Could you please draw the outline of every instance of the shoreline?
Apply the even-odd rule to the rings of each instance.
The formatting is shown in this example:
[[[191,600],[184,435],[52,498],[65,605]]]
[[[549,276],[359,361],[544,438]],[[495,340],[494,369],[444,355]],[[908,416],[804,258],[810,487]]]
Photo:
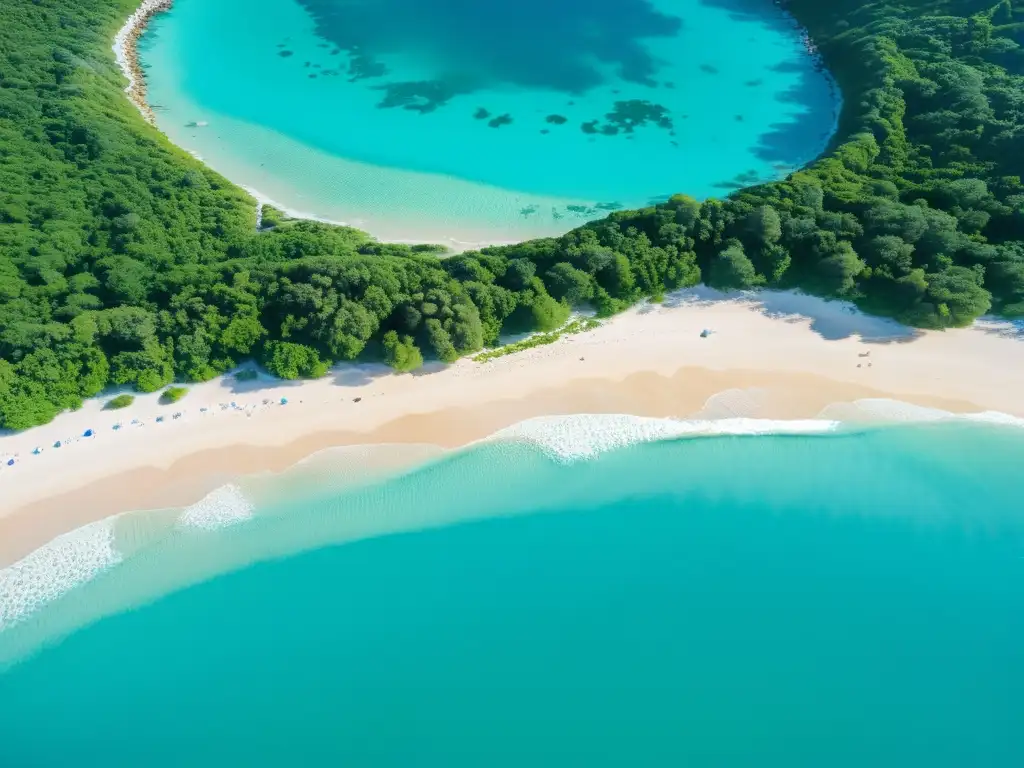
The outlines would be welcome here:
[[[429,447],[446,454],[466,449],[495,437],[504,430],[538,419],[572,416],[623,416],[685,422],[749,419],[765,432],[787,431],[786,426],[826,420],[828,410],[858,411],[857,401],[876,400],[958,414],[976,413],[979,408],[970,402],[922,396],[896,401],[881,391],[807,375],[786,375],[752,371],[715,371],[683,367],[672,376],[640,371],[619,382],[595,377],[535,391],[527,397],[491,401],[468,407],[449,407],[433,411],[402,414],[369,430],[319,429],[281,443],[259,443],[225,433],[219,445],[204,441],[153,457],[150,462],[100,476],[80,486],[42,496],[33,494],[12,510],[0,508],[0,569],[7,566],[59,536],[84,525],[123,514],[194,505],[218,488],[260,475],[279,476],[332,449],[354,448],[401,454],[402,449]],[[882,423],[884,419],[864,415],[864,425]],[[740,400],[740,408],[715,400]],[[395,469],[411,465],[400,457]]]
[[[238,185],[256,201],[257,211],[257,230],[262,232],[263,207],[270,207],[284,214],[288,220],[305,221],[314,221],[319,223],[365,231],[357,224],[349,223],[297,210],[284,205],[251,186],[240,184]],[[470,250],[477,250],[488,247],[497,247],[514,245],[521,241],[516,240],[496,239],[466,241],[450,236],[434,242],[429,238],[408,238],[392,237],[381,239],[371,234],[370,237],[381,242],[403,245],[439,245],[445,248],[447,253],[454,255]],[[205,162],[200,156],[193,154],[201,162]]]
[[[578,414],[611,414],[689,420],[736,418],[776,420],[828,419],[877,423],[986,412],[1024,419],[1024,403],[1014,394],[1024,390],[1024,329],[999,325],[925,334],[852,311],[848,305],[796,294],[770,293],[725,296],[703,289],[670,296],[664,305],[644,305],[605,322],[595,330],[484,363],[465,359],[451,366],[434,365],[414,375],[396,375],[383,365],[345,365],[319,380],[292,383],[267,378],[245,383],[226,377],[192,387],[185,399],[172,406],[160,406],[157,395],[142,395],[125,411],[103,411],[104,397],[28,432],[0,436],[0,568],[20,558],[64,532],[124,511],[186,506],[237,477],[284,470],[321,451],[340,446],[437,446],[445,451],[470,444],[512,425],[538,417]],[[715,330],[709,338],[700,338],[703,327]]]
[[[146,83],[137,48],[138,41],[149,22],[155,15],[170,10],[174,0],[144,0],[119,30],[114,39],[113,48],[117,62],[128,83],[124,90],[129,100],[139,111],[147,122],[155,126],[155,116],[147,100]]]
[[[425,243],[442,245],[453,254],[486,247],[511,245],[533,239],[556,237],[582,225],[585,221],[564,221],[553,229],[542,227],[535,231],[525,230],[519,234],[504,231],[488,232],[492,221],[479,228],[468,221],[455,223],[464,227],[453,231],[445,227],[440,234],[428,227],[420,234],[403,226],[397,229],[386,222],[380,228],[370,223],[377,217],[349,209],[308,212],[310,207],[294,199],[291,204],[280,203],[282,199],[295,198],[294,190],[265,192],[264,184],[245,172],[228,175],[223,170],[225,163],[208,164],[202,151],[172,138],[169,133],[161,128],[148,101],[146,78],[141,65],[137,45],[152,17],[171,8],[174,0],[144,0],[118,33],[113,47],[119,64],[128,84],[124,92],[144,117],[177,146],[242,188],[254,199],[257,230],[262,226],[262,207],[269,206],[278,209],[288,218],[362,229],[380,242],[410,245]],[[783,180],[793,173],[809,167],[824,157],[835,138],[844,106],[842,95],[835,80],[823,65],[819,54],[806,46],[806,31],[786,9],[776,4],[776,10],[792,29],[798,44],[816,72],[824,72],[831,96],[829,131],[812,156],[796,165],[774,168],[758,183]],[[568,205],[590,205],[581,199],[565,198]],[[533,195],[502,189],[508,196],[516,198]],[[643,208],[649,201],[629,203],[628,208]],[[723,196],[711,190],[703,190],[700,194],[709,197]],[[525,208],[535,204],[527,201]]]

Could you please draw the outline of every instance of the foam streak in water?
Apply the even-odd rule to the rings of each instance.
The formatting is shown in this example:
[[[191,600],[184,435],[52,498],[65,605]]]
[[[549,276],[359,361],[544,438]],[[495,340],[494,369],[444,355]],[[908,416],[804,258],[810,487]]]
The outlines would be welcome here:
[[[1024,428],[1024,419],[998,411],[988,411],[972,413],[956,414],[942,409],[920,406],[902,401],[883,398],[863,398],[848,404],[843,403],[831,405],[822,411],[821,416],[838,418],[843,421],[857,422],[870,421],[885,423],[922,423],[946,421],[963,421],[993,424]]]
[[[179,517],[179,524],[184,527],[214,530],[241,523],[252,517],[253,506],[237,485],[229,484],[215,490],[198,502],[186,508]]]
[[[122,557],[114,545],[112,518],[85,526],[63,535],[14,564],[0,571],[0,630],[4,630],[23,620],[44,605],[56,599],[78,585],[88,581],[107,569],[121,562]]]
[[[839,422],[828,420],[779,420],[740,418],[709,420],[680,420],[640,417],[621,414],[583,414],[567,416],[543,417],[525,421],[497,432],[488,439],[528,442],[543,450],[557,460],[567,462],[590,459],[603,453],[639,443],[688,437],[730,435],[812,434],[832,432],[839,426]]]

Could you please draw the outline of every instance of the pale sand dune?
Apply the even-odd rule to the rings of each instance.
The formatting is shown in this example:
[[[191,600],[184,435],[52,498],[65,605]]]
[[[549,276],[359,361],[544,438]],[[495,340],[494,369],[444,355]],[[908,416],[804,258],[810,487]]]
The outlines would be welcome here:
[[[128,409],[109,413],[98,400],[41,428],[0,438],[0,566],[13,561],[57,535],[92,520],[125,510],[189,504],[236,475],[282,470],[319,450],[338,445],[392,443],[460,446],[530,417],[571,413],[625,413],[644,416],[714,418],[741,416],[771,419],[814,418],[832,404],[880,397],[958,413],[993,411],[1024,418],[1024,329],[1005,322],[984,322],[973,328],[936,333],[920,333],[886,320],[864,316],[846,305],[789,293],[763,293],[733,298],[702,288],[673,295],[663,305],[638,307],[585,334],[482,364],[467,359],[447,368],[397,377],[382,365],[342,366],[322,380],[300,383],[222,379],[193,387],[179,405],[161,406],[155,396],[142,396]],[[827,418],[848,418],[863,411],[831,408]],[[704,327],[715,331],[708,339],[699,337]],[[238,408],[221,410],[220,404],[234,401]],[[57,450],[53,442],[74,439]],[[96,437],[80,437],[89,428]]]

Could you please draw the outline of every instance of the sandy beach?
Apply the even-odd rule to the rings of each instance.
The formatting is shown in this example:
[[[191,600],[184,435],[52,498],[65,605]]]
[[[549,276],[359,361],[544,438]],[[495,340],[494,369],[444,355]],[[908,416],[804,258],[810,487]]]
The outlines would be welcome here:
[[[381,444],[462,446],[529,418],[559,414],[617,414],[683,419],[719,418],[881,420],[990,412],[1024,419],[1024,328],[1002,321],[982,322],[970,329],[924,333],[857,312],[850,305],[789,293],[768,292],[729,297],[700,288],[669,297],[664,304],[637,307],[590,332],[562,338],[554,344],[481,363],[465,359],[449,367],[431,366],[413,375],[395,375],[382,365],[341,365],[323,379],[299,383],[268,378],[243,383],[229,377],[194,386],[178,405],[160,405],[157,395],[139,396],[127,410],[105,411],[103,397],[40,428],[0,437],[0,568],[64,532],[118,512],[191,504],[234,477],[267,471],[278,472],[319,451],[335,446]]]

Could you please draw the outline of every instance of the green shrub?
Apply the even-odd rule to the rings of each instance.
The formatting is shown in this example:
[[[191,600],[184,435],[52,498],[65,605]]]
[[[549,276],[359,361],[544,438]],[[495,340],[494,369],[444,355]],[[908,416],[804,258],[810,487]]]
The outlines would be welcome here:
[[[476,355],[472,359],[477,362],[487,362],[491,360],[541,346],[552,344],[562,337],[590,331],[600,327],[600,322],[592,318],[577,318],[556,331],[534,334],[520,341],[490,349]]]
[[[266,343],[264,351],[264,364],[269,371],[280,378],[287,379],[312,378],[319,378],[327,373],[330,363],[320,358],[316,350],[309,346],[290,342],[277,341]]]
[[[127,394],[121,394],[108,401],[104,407],[108,410],[116,410],[125,408],[129,406],[134,402],[135,398],[133,395]]]
[[[423,364],[423,357],[419,349],[414,343],[412,338],[408,336],[401,337],[394,331],[390,331],[383,336],[384,353],[386,362],[398,372],[408,372],[420,368]]]
[[[161,403],[168,404],[176,403],[186,396],[189,390],[185,387],[176,387],[172,386],[167,388],[161,395],[160,399]]]

